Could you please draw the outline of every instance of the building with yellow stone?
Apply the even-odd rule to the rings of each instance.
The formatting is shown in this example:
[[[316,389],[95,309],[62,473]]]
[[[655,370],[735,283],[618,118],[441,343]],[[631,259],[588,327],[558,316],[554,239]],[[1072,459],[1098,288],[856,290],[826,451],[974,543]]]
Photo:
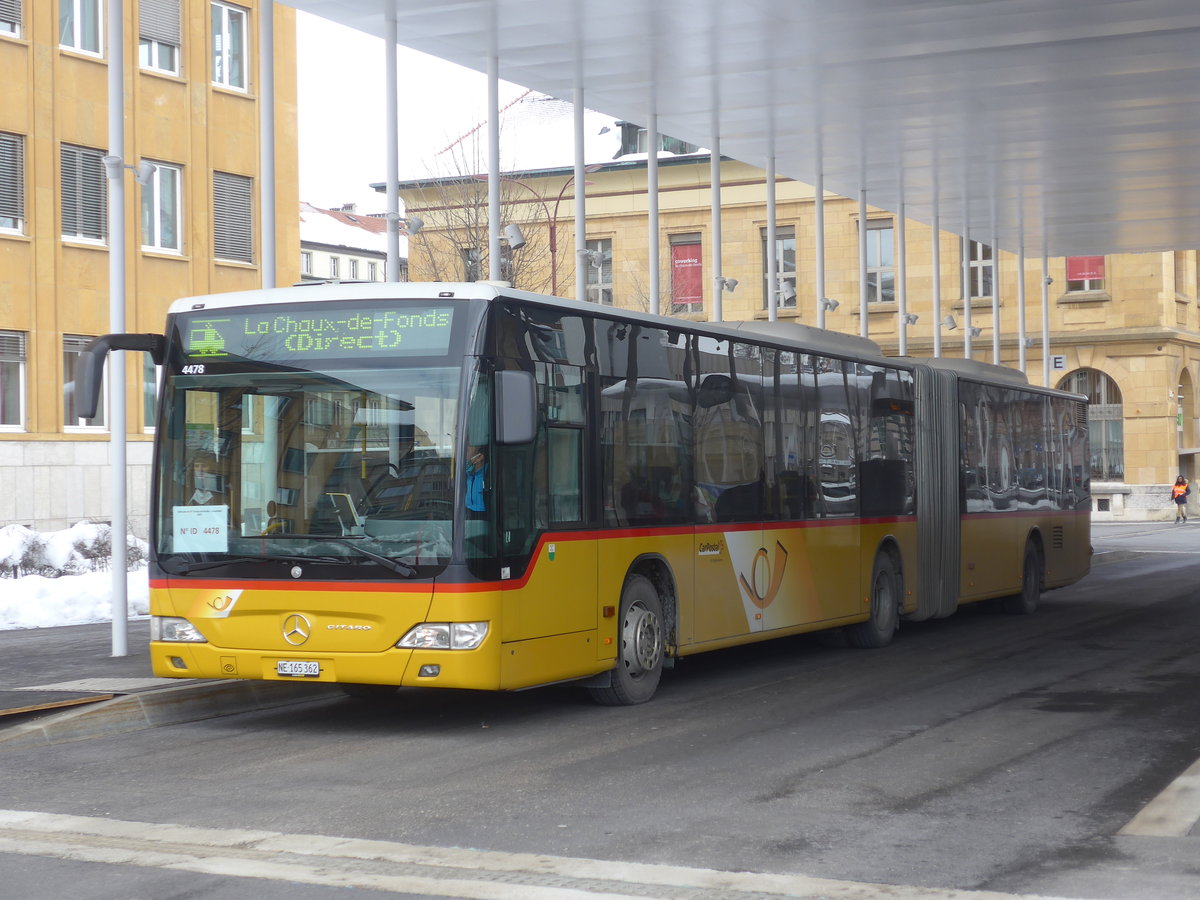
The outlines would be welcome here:
[[[1041,258],[1026,258],[1020,273],[1016,254],[969,242],[964,267],[962,238],[944,230],[938,236],[940,303],[935,303],[933,231],[913,219],[904,222],[904,301],[911,325],[901,321],[896,217],[888,211],[868,207],[864,223],[856,201],[827,194],[824,204],[824,296],[838,302],[824,314],[827,329],[871,336],[889,356],[898,354],[903,334],[909,356],[964,356],[969,337],[972,358],[1025,369],[1031,382],[1078,391],[1089,395],[1093,502],[1096,520],[1162,519],[1173,516],[1168,487],[1180,471],[1192,479],[1199,445],[1196,395],[1200,361],[1200,314],[1195,251],[1049,259],[1045,307],[1049,353],[1043,349],[1043,275]],[[647,165],[644,154],[586,167],[587,301],[650,311]],[[662,155],[659,161],[659,311],[703,321],[712,318],[714,283],[709,155]],[[502,180],[502,225],[515,221],[525,234],[525,246],[502,259],[502,274],[519,288],[573,295],[575,266],[573,167],[509,171]],[[424,228],[410,240],[409,262],[412,281],[486,278],[486,196],[477,175],[402,182],[400,191],[408,215],[422,219]],[[721,274],[738,285],[722,297],[723,319],[768,319],[766,181],[762,169],[726,159],[721,163]],[[777,181],[776,260],[784,287],[777,300],[778,319],[818,325],[815,190],[807,185],[783,179]],[[860,228],[866,228],[867,321],[863,329],[860,298]],[[1019,277],[1024,283],[1026,341],[1020,341]]]
[[[266,94],[259,82],[260,55],[273,60],[276,283],[298,281],[299,260],[294,10],[252,0],[0,0],[0,328],[0,524],[17,523],[48,531],[85,519],[104,520],[112,513],[108,469],[110,427],[124,427],[129,438],[129,521],[135,532],[145,535],[155,376],[151,362],[127,353],[127,422],[111,423],[104,410],[90,421],[76,418],[72,394],[75,357],[91,337],[109,332],[108,149],[108,3],[124,2],[124,121],[126,289],[126,331],[161,332],[168,304],[180,297],[262,286],[261,111]],[[273,46],[259,44],[264,7],[272,12]]]

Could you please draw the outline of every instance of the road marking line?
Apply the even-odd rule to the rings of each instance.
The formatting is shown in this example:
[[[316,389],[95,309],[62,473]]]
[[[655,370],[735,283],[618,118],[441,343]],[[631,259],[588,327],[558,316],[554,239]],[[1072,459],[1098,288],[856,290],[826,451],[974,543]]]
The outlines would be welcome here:
[[[891,900],[1023,900],[1033,895],[851,882],[789,874],[734,872],[688,867],[414,845],[397,842],[286,834],[272,831],[204,828],[0,809],[0,852],[220,875],[475,900],[627,900],[689,891],[717,900],[731,900],[753,894],[792,898],[852,900],[886,896]]]
[[[1197,761],[1170,784],[1117,833],[1123,835],[1174,837],[1187,836],[1200,820],[1200,761]]]

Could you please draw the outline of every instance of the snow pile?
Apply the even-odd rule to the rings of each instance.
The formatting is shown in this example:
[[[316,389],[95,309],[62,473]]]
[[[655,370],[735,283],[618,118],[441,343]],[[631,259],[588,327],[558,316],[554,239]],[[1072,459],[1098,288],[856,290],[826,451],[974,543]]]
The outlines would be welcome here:
[[[111,527],[105,524],[79,523],[71,528],[51,533],[37,533],[19,525],[8,525],[0,529],[0,630],[46,627],[111,621],[112,575],[108,572],[111,556]],[[149,611],[149,589],[145,561],[148,549],[145,542],[130,536],[128,540],[128,562],[127,601],[129,616],[146,616]]]
[[[86,574],[49,578],[39,575],[30,575],[4,582],[0,587],[0,630],[21,629],[106,622],[112,620],[111,601],[112,576],[105,572],[90,572]],[[128,574],[127,589],[127,607],[130,618],[149,614],[149,590],[147,570],[143,569]]]
[[[51,578],[107,570],[111,559],[111,527],[107,524],[81,522],[65,530],[46,534],[35,532],[21,525],[8,525],[0,528],[0,577],[16,578],[34,574]],[[127,539],[127,558],[130,566],[135,567],[144,563],[148,550],[147,543],[129,535]]]

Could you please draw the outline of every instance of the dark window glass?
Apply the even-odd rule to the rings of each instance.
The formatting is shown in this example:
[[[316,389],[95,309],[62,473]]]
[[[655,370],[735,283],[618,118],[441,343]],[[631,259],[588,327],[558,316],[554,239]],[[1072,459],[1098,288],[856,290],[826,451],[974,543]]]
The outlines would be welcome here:
[[[1018,399],[1013,408],[1014,426],[1014,452],[1017,468],[1017,493],[1018,504],[1021,508],[1034,509],[1046,508],[1050,505],[1047,490],[1049,478],[1047,445],[1049,402],[1045,396],[1023,394]]]
[[[915,509],[915,479],[913,469],[915,430],[911,373],[901,370],[861,365],[857,367],[856,393],[859,404],[861,477],[862,511],[864,515],[910,515]]]
[[[1089,477],[1105,481],[1124,481],[1123,451],[1123,414],[1121,393],[1115,381],[1105,373],[1092,369],[1083,369],[1066,376],[1059,386],[1062,390],[1086,395],[1088,401],[1086,415],[1089,426],[1085,441],[1088,445]]]
[[[814,442],[816,431],[815,385],[811,358],[786,350],[767,350],[763,362],[763,401],[761,410],[764,422],[764,447],[766,484],[765,517],[774,520],[794,520],[812,515],[816,491],[815,484]]]
[[[611,525],[680,524],[690,520],[689,498],[691,493],[693,392],[688,389],[691,368],[686,338],[677,332],[599,321],[597,335],[601,367],[601,482],[605,524]]]
[[[695,505],[697,521],[753,521],[761,518],[763,502],[763,429],[759,408],[762,396],[762,363],[759,347],[697,335],[698,378],[693,419],[695,438]]]
[[[853,516],[858,513],[858,470],[856,454],[856,437],[846,380],[845,362],[823,357],[813,357],[818,414],[816,446],[816,468],[818,495],[818,514],[824,517]]]

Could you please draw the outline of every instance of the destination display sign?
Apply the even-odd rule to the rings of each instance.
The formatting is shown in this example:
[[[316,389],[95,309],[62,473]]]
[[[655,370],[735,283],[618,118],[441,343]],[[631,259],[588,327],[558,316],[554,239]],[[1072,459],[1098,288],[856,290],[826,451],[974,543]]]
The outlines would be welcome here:
[[[375,305],[349,306],[312,306],[243,311],[224,309],[188,314],[179,325],[185,355],[191,362],[217,362],[239,358],[281,363],[288,360],[341,359],[360,357],[429,356],[446,354],[450,348],[455,309],[448,306]]]

